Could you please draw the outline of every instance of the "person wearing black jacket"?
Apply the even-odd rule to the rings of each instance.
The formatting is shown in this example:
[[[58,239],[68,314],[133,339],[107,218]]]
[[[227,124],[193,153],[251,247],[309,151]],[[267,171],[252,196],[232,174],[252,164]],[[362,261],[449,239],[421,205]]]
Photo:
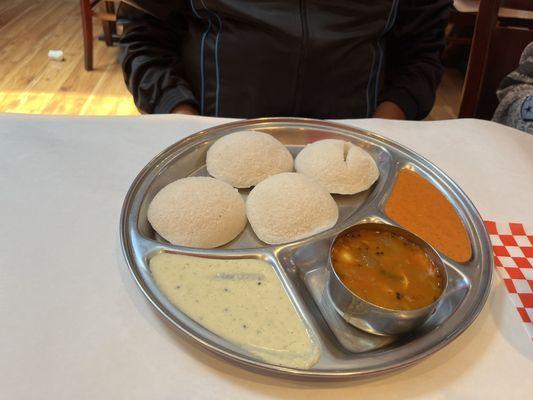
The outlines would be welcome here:
[[[186,113],[225,117],[247,118],[273,116],[294,116],[337,119],[371,117],[422,119],[431,111],[443,70],[438,56],[444,44],[444,30],[452,0],[289,0],[129,0],[120,4],[118,16],[124,27],[120,58],[126,83],[139,109],[145,113]]]

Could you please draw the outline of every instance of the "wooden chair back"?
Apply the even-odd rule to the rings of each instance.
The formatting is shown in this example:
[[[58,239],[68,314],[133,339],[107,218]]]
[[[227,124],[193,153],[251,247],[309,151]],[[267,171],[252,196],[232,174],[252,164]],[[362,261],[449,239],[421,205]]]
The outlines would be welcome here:
[[[82,28],[84,47],[84,63],[85,69],[89,71],[93,69],[93,17],[100,19],[102,23],[103,33],[103,38],[107,46],[113,46],[113,36],[116,35],[116,14],[114,1],[110,0],[80,0],[80,9],[82,20]],[[94,9],[99,5],[99,10]]]
[[[513,26],[513,20],[505,19],[505,25],[498,20],[498,11],[502,2],[501,0],[480,0],[479,11],[477,15],[467,71],[463,88],[463,92],[459,114],[459,118],[472,118],[491,119],[498,104],[496,91],[502,79],[517,67],[522,51],[533,39],[533,30],[525,26],[522,19],[520,26]],[[506,7],[524,11],[526,17],[533,9],[533,0],[505,0]]]

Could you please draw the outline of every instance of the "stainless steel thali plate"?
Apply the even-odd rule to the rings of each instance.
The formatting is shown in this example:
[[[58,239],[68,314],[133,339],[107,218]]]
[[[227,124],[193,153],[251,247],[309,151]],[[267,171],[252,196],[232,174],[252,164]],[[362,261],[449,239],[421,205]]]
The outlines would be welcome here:
[[[388,139],[367,131],[335,123],[305,119],[283,118],[270,118],[236,122],[211,128],[192,135],[171,146],[155,157],[138,175],[125,198],[120,222],[121,242],[126,261],[139,287],[150,302],[171,324],[206,348],[224,357],[258,370],[300,377],[339,379],[372,375],[405,367],[433,353],[453,340],[469,326],[480,312],[488,295],[493,267],[490,242],[479,214],[462,190],[436,166],[416,153]],[[271,134],[283,143],[296,155],[305,144],[327,138],[335,138],[350,141],[362,147],[372,155],[380,170],[380,179],[368,191],[350,196],[334,196],[339,206],[339,220],[335,227],[313,237],[283,245],[269,246],[259,241],[249,226],[240,236],[224,247],[211,250],[195,249],[171,245],[157,237],[146,219],[148,205],[157,192],[168,183],[187,176],[207,175],[205,167],[205,155],[211,144],[223,135],[243,129],[259,130]],[[398,174],[403,167],[414,170],[434,184],[454,206],[468,233],[472,247],[472,257],[467,263],[458,263],[442,255],[448,272],[449,282],[442,302],[436,312],[421,328],[410,334],[396,338],[370,335],[348,325],[334,310],[327,298],[327,264],[329,247],[334,236],[348,226],[361,222],[379,222],[398,225],[382,211]],[[204,328],[172,305],[159,290],[152,278],[149,267],[150,257],[161,252],[220,258],[256,258],[265,260],[274,268],[295,308],[310,331],[317,339],[321,353],[319,363],[305,370],[284,367],[266,363]]]

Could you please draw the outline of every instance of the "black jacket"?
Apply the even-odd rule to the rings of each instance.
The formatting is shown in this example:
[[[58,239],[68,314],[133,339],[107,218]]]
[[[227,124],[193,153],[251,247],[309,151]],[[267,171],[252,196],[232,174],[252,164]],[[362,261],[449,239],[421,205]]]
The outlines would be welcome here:
[[[410,119],[423,119],[433,106],[436,89],[442,74],[439,53],[443,45],[443,33],[452,0],[148,0],[134,0],[120,6],[119,19],[125,25],[121,43],[121,59],[126,83],[139,109],[147,113],[167,113],[180,103],[190,103],[196,106],[201,114],[227,117],[296,116],[320,118],[354,118],[371,116],[379,102],[389,100],[399,105]]]

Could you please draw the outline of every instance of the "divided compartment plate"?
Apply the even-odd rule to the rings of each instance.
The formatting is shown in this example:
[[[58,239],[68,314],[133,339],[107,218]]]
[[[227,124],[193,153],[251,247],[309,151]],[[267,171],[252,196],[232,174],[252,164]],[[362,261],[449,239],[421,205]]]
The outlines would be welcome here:
[[[139,287],[150,302],[172,325],[208,349],[231,360],[261,371],[299,377],[339,379],[372,375],[405,367],[433,353],[453,340],[470,325],[482,309],[489,292],[493,266],[491,246],[481,218],[472,203],[457,185],[432,163],[406,148],[388,139],[367,131],[331,122],[291,118],[266,118],[241,121],[218,126],[191,135],[169,147],[154,158],[139,174],[131,186],[123,205],[120,227],[122,249],[130,270]],[[269,133],[286,145],[294,156],[308,143],[328,138],[347,140],[363,148],[372,155],[380,171],[380,178],[368,191],[354,195],[333,195],[339,207],[339,220],[332,229],[302,240],[282,245],[266,245],[257,239],[249,225],[236,239],[221,248],[206,250],[171,245],[157,236],[147,221],[146,214],[149,203],[160,189],[174,180],[188,176],[206,176],[205,154],[212,143],[225,134],[248,129]],[[412,333],[398,337],[375,336],[361,331],[346,323],[336,312],[328,301],[327,282],[328,276],[327,263],[330,245],[336,235],[347,227],[360,222],[378,222],[399,225],[385,215],[383,210],[398,173],[403,168],[414,170],[435,185],[454,206],[466,229],[472,246],[472,257],[467,263],[458,263],[441,254],[449,274],[449,282],[443,300],[434,314],[424,325]],[[209,331],[172,305],[159,290],[152,278],[148,265],[151,257],[159,252],[165,252],[213,258],[257,258],[267,261],[275,270],[289,298],[311,334],[317,341],[321,354],[319,362],[307,370],[290,368],[263,362],[241,348]],[[245,198],[248,190],[239,190]]]

